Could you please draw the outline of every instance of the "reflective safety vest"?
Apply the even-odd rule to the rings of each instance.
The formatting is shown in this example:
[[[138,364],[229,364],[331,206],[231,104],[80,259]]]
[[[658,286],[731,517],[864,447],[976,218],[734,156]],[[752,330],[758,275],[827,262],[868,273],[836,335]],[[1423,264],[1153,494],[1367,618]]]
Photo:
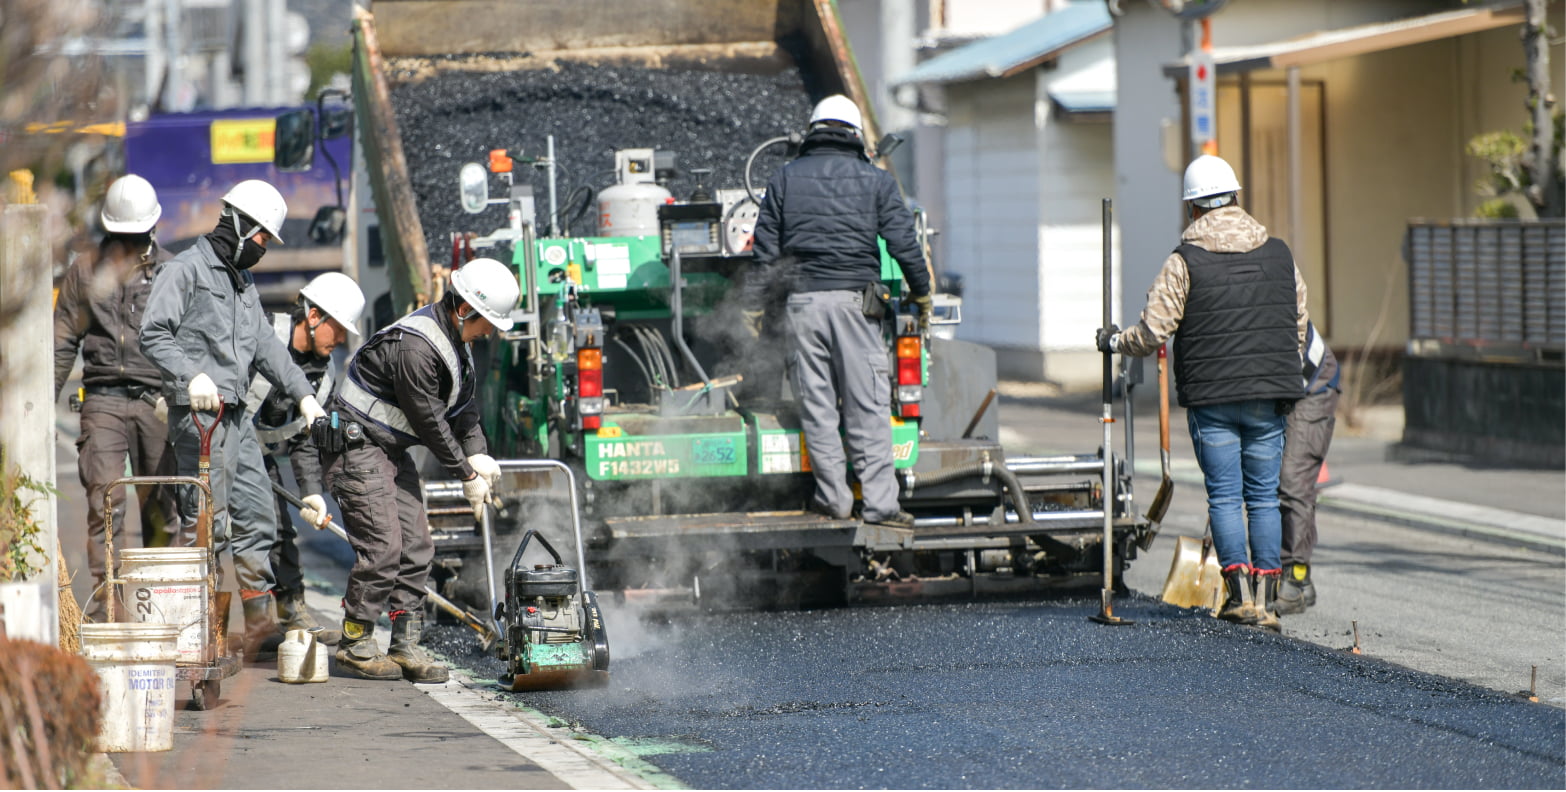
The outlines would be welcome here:
[[[297,435],[306,425],[304,416],[294,409],[295,418],[279,426],[268,426],[256,419],[257,413],[271,392],[272,384],[263,375],[255,374],[244,397],[246,408],[243,420],[247,422],[254,421],[258,440],[263,447],[275,447]],[[287,347],[291,342],[293,322],[290,314],[273,314],[273,329],[278,339]],[[334,383],[333,368],[329,363],[315,392],[316,400],[324,405],[329,398]]]
[[[381,330],[364,346],[369,347],[385,333],[396,331],[421,338],[431,346],[448,368],[453,385],[446,401],[446,417],[450,419],[463,410],[471,400],[461,401],[463,365],[471,370],[473,366],[467,345],[462,345],[460,352],[441,328],[435,313],[437,305],[427,305]],[[411,423],[396,404],[371,391],[363,382],[358,372],[359,358],[354,356],[337,398],[359,419],[370,423],[409,443],[416,444],[422,443]]]

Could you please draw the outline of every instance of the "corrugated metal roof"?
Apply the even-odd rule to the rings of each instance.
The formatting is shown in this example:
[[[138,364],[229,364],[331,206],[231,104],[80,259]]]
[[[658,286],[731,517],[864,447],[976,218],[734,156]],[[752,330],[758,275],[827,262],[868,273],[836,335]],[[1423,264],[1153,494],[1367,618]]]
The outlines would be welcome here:
[[[1036,65],[1081,42],[1110,31],[1112,20],[1105,4],[1096,0],[1087,0],[1046,15],[1011,32],[972,43],[930,59],[894,81],[893,85],[947,83],[979,79],[1006,77]]]

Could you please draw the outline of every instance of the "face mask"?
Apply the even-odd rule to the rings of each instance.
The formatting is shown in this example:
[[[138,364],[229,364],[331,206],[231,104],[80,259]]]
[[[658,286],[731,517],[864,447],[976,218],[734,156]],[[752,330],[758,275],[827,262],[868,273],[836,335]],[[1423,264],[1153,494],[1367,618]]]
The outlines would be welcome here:
[[[246,241],[240,251],[234,266],[241,271],[247,270],[256,265],[266,253],[266,249],[253,241]]]

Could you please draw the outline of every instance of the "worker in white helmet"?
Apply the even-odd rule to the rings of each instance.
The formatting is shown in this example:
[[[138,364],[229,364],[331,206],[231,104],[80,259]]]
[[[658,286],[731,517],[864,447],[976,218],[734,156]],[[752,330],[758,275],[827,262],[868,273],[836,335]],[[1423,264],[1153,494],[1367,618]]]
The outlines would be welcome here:
[[[902,271],[922,330],[928,327],[932,308],[930,274],[911,214],[893,175],[874,166],[866,156],[862,117],[858,106],[846,96],[833,95],[817,103],[798,157],[772,176],[760,205],[753,246],[758,267],[789,261],[791,292],[787,297],[790,369],[816,489],[808,509],[841,520],[851,515],[856,497],[849,479],[850,461],[862,495],[860,513],[866,523],[911,530],[915,517],[900,507],[889,418],[891,411],[887,350],[883,335],[879,237]],[[764,309],[749,288],[747,318],[758,336]]]
[[[232,554],[245,617],[245,653],[252,660],[282,641],[274,616],[274,578],[268,558],[278,530],[270,511],[243,521],[229,519],[230,497],[237,479],[265,481],[266,475],[256,434],[246,423],[244,398],[254,369],[295,402],[307,421],[325,415],[309,381],[272,330],[250,272],[270,245],[283,243],[279,235],[288,209],[278,189],[259,179],[238,183],[223,196],[223,210],[214,229],[159,269],[141,325],[141,349],[161,371],[163,394],[169,405],[169,431],[179,474],[196,475],[201,445],[192,414],[199,414],[204,425],[217,420],[210,442],[213,533]],[[194,542],[198,503],[194,486],[178,487],[182,521],[181,544]]]
[[[1187,408],[1188,427],[1207,490],[1212,535],[1228,593],[1218,617],[1234,622],[1281,630],[1275,606],[1281,573],[1281,521],[1278,492],[1287,413],[1304,394],[1303,360],[1309,323],[1304,282],[1287,245],[1237,205],[1241,187],[1229,163],[1213,155],[1197,157],[1185,170],[1183,198],[1191,221],[1150,289],[1140,323],[1122,332],[1114,325],[1097,331],[1100,351],[1146,357],[1175,335],[1173,355],[1179,405]]]
[[[166,454],[167,426],[158,416],[160,384],[158,369],[141,352],[139,320],[150,294],[156,266],[167,257],[156,243],[155,226],[162,213],[155,188],[142,177],[130,173],[115,180],[108,189],[100,215],[104,235],[98,245],[77,255],[64,274],[54,315],[55,393],[57,399],[81,352],[83,363],[78,472],[87,499],[88,521],[87,555],[94,591],[84,616],[94,621],[103,619],[106,603],[102,589],[105,560],[105,488],[125,475],[127,456],[134,476],[173,474],[173,454]],[[137,488],[143,546],[154,546],[158,532],[171,526],[176,513],[172,495],[166,488]],[[124,526],[126,487],[112,491],[114,524]],[[128,532],[120,529],[115,537],[117,546],[125,547]]]
[[[306,506],[300,516],[317,529],[325,527],[328,518],[318,450],[311,437],[306,420],[293,399],[275,390],[265,378],[256,372],[243,400],[262,451],[267,478],[250,477],[234,481],[229,510],[235,521],[247,522],[261,518],[255,512],[266,511],[276,520],[278,534],[267,555],[275,578],[274,597],[281,630],[317,630],[317,640],[335,646],[340,633],[321,628],[304,602],[303,576],[296,541],[298,536],[285,501],[270,485],[285,486],[277,457],[286,454]],[[272,314],[272,329],[314,388],[315,401],[327,404],[337,379],[331,358],[334,348],[359,333],[357,326],[367,301],[357,282],[343,273],[330,272],[315,277],[301,289],[292,312]]]
[[[439,302],[419,309],[376,333],[354,355],[330,405],[332,418],[321,423],[316,442],[321,448],[326,482],[343,515],[343,523],[356,555],[344,600],[343,636],[335,655],[339,670],[365,679],[441,683],[449,674],[419,647],[427,579],[435,550],[422,500],[422,484],[409,449],[423,445],[445,475],[462,481],[464,494],[479,517],[500,475],[499,465],[489,456],[475,396],[477,381],[468,344],[497,330],[509,330],[520,290],[514,269],[491,258],[470,260],[451,274],[450,288]],[[389,652],[382,653],[373,638],[375,621],[385,613],[393,624]]]

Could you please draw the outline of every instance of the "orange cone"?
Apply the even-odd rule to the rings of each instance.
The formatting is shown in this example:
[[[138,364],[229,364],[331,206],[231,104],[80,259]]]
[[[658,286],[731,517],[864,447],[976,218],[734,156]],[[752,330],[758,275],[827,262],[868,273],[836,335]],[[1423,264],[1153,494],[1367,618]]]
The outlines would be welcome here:
[[[1320,489],[1332,486],[1342,482],[1331,478],[1326,460],[1324,460],[1319,470],[1316,484],[1316,488]]]

